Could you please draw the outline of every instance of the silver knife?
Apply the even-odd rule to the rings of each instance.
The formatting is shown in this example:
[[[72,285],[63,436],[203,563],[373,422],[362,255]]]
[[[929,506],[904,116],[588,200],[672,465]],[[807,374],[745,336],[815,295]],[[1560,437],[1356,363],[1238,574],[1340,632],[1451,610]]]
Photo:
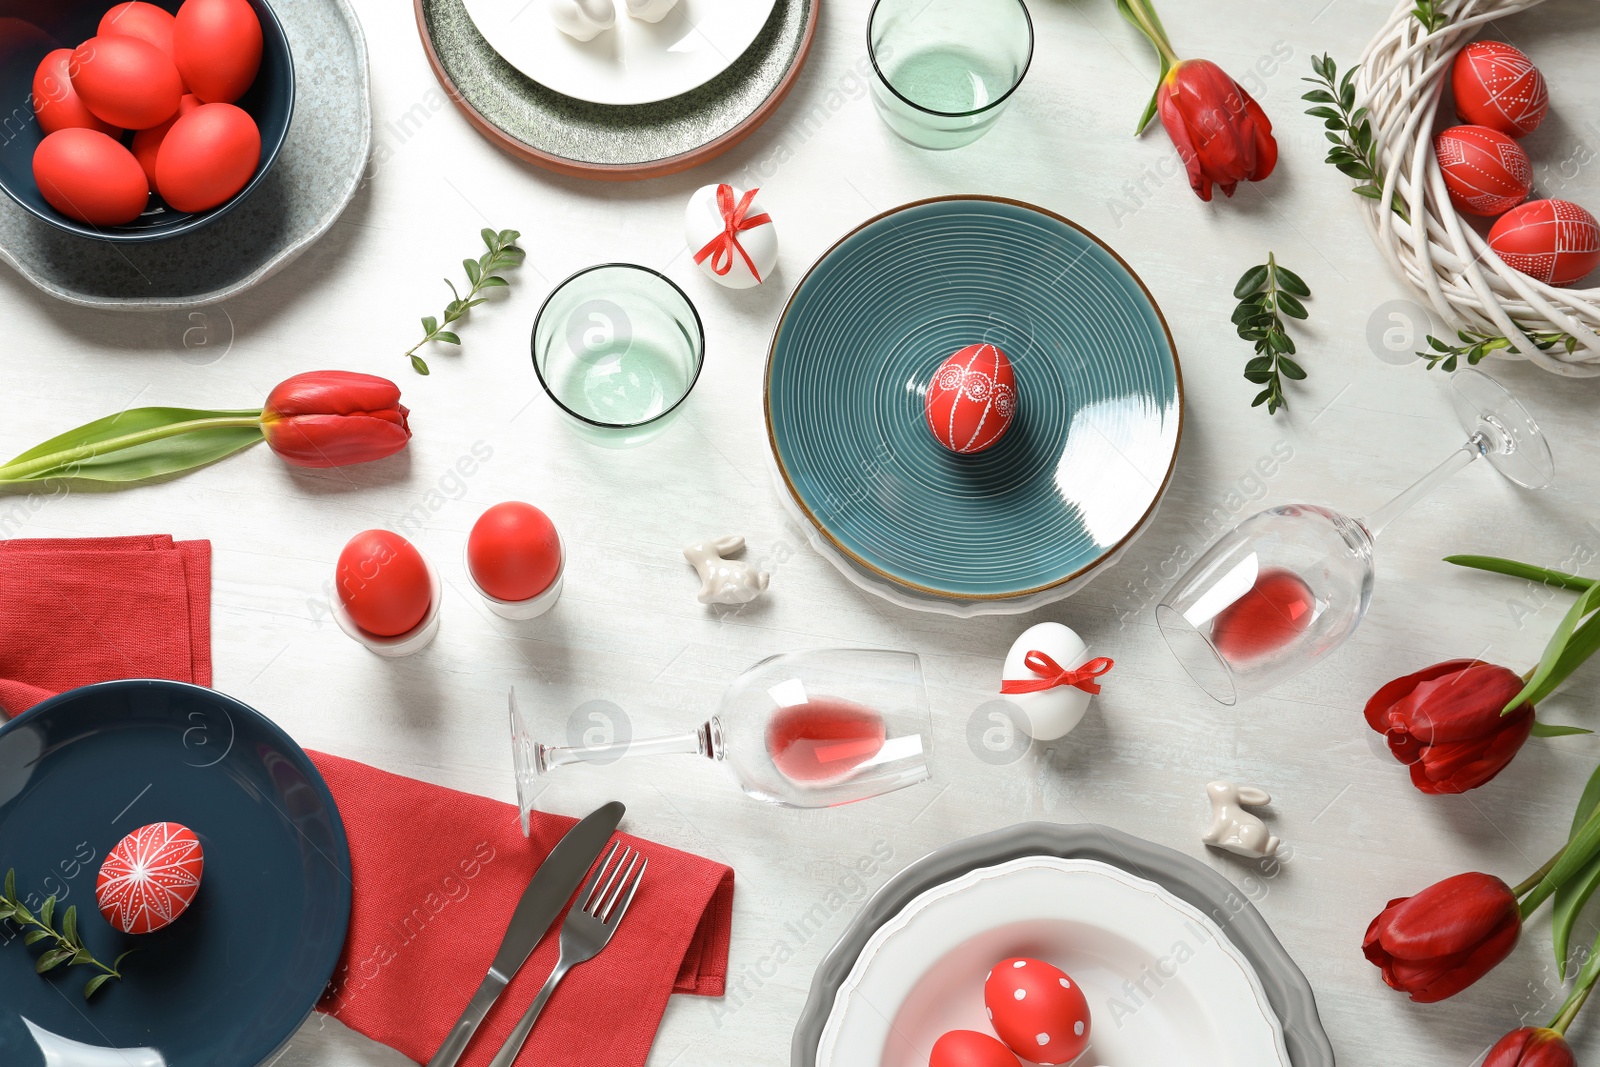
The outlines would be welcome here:
[[[580,884],[620,822],[625,810],[623,803],[611,801],[584,818],[565,835],[535,872],[512,916],[506,934],[486,976],[460,1018],[426,1067],[455,1067],[495,1001],[533,951]]]

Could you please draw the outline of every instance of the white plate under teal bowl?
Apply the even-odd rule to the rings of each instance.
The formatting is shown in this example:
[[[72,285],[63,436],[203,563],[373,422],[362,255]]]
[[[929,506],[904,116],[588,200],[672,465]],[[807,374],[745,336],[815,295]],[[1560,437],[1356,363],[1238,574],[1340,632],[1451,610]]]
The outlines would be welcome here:
[[[959,196],[915,202],[869,220],[823,255],[797,286],[772,336],[766,380],[766,420],[780,491],[816,532],[825,554],[855,583],[907,606],[965,615],[1030,610],[1072,592],[1123,549],[1152,517],[1175,464],[1183,413],[1182,379],[1170,331],[1144,284],[1110,248],[1076,224],[1033,205],[997,198]],[[996,344],[1010,357],[1018,380],[1019,412],[1002,442],[980,455],[954,456],[936,442],[923,417],[925,386],[940,363],[960,347],[981,342]]]
[[[1253,968],[1210,918],[1158,885],[1097,861],[1037,856],[975,870],[924,892],[874,934],[839,990],[818,1046],[817,1067],[926,1067],[933,1042],[950,1029],[989,1031],[982,994],[985,975],[999,960],[1019,956],[1041,959],[1065,970],[1086,993],[1091,1011],[1091,1043],[1077,1063],[1176,1067],[1290,1067],[1282,1029]]]

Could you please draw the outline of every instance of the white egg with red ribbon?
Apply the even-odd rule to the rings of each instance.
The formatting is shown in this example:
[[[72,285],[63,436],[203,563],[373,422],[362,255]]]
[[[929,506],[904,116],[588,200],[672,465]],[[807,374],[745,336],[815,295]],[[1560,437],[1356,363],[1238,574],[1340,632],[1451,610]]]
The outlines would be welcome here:
[[[689,248],[695,262],[704,273],[723,286],[740,289],[756,286],[770,276],[777,263],[777,237],[772,220],[756,198],[759,189],[743,191],[724,183],[701,187],[691,197],[685,213],[685,232]]]
[[[1073,630],[1058,622],[1045,622],[1034,625],[1020,635],[1008,653],[1002,670],[1001,695],[1021,711],[1030,737],[1045,741],[1060,739],[1078,725],[1088,707],[1090,697],[1102,690],[1098,678],[1111,669],[1114,661],[1105,657],[1090,658],[1087,646]]]

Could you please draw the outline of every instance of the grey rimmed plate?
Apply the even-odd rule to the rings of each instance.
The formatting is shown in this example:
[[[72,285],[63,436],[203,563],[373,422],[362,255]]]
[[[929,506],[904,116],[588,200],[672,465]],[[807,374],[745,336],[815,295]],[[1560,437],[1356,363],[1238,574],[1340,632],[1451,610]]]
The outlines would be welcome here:
[[[908,866],[875,893],[820,964],[792,1038],[791,1067],[816,1067],[818,1046],[840,989],[877,930],[925,892],[977,870],[1037,855],[1097,861],[1149,881],[1210,917],[1252,967],[1280,1024],[1293,1067],[1333,1067],[1336,1059],[1319,1020],[1313,993],[1306,979],[1251,903],[1223,876],[1188,856],[1108,827],[1090,824],[1026,823],[956,842],[937,850]]]
[[[198,307],[220,302],[263,281],[292,261],[327,231],[351,201],[365,174],[372,136],[366,44],[359,21],[345,0],[272,0],[295,57],[297,107],[279,159],[248,199],[223,219],[195,233],[151,244],[115,246],[63,232],[37,219],[9,199],[0,198],[0,256],[40,290],[72,304],[111,309],[165,310]]]
[[[611,180],[641,179],[680,172],[720,154],[747,136],[777,108],[797,77],[813,41],[820,0],[778,0],[768,21],[747,51],[722,73],[691,92],[653,103],[627,106],[595,104],[564,96],[530,79],[500,56],[478,31],[461,0],[413,0],[420,33],[433,71],[469,121],[496,146],[538,166],[573,176]]]

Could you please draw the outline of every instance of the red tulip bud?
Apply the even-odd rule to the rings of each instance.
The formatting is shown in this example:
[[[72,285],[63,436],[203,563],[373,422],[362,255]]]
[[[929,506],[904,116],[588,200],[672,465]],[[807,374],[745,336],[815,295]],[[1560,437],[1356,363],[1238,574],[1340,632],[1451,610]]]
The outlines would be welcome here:
[[[1524,1027],[1506,1034],[1490,1051],[1481,1067],[1577,1067],[1577,1061],[1571,1048],[1562,1035],[1553,1029]]]
[[[1408,993],[1415,1002],[1430,1003],[1449,998],[1477,981],[1510,953],[1520,935],[1521,921],[1517,899],[1508,886],[1498,878],[1482,873],[1464,873],[1444,880],[1410,897],[1392,900],[1369,926],[1362,945],[1365,956],[1382,970],[1384,980],[1391,988]]]
[[[400,403],[399,387],[382,377],[343,371],[324,371],[299,374],[279,384],[268,397],[261,418],[262,430],[271,449],[289,464],[317,468],[335,467],[381,459],[404,449],[412,434],[407,423],[408,409]]]
[[[1204,201],[1211,201],[1214,182],[1231,198],[1239,181],[1259,181],[1271,175],[1279,153],[1270,122],[1258,103],[1214,62],[1199,59],[1177,61],[1157,89],[1157,108],[1163,124],[1185,164],[1192,188]]]
[[[1483,785],[1505,768],[1530,736],[1534,721],[1534,707],[1525,703],[1503,717],[1501,711],[1523,688],[1523,680],[1509,669],[1479,661],[1455,660],[1437,664],[1384,685],[1367,703],[1364,714],[1371,728],[1385,735],[1389,748],[1398,760],[1410,766],[1413,784],[1426,794],[1460,793]]]

